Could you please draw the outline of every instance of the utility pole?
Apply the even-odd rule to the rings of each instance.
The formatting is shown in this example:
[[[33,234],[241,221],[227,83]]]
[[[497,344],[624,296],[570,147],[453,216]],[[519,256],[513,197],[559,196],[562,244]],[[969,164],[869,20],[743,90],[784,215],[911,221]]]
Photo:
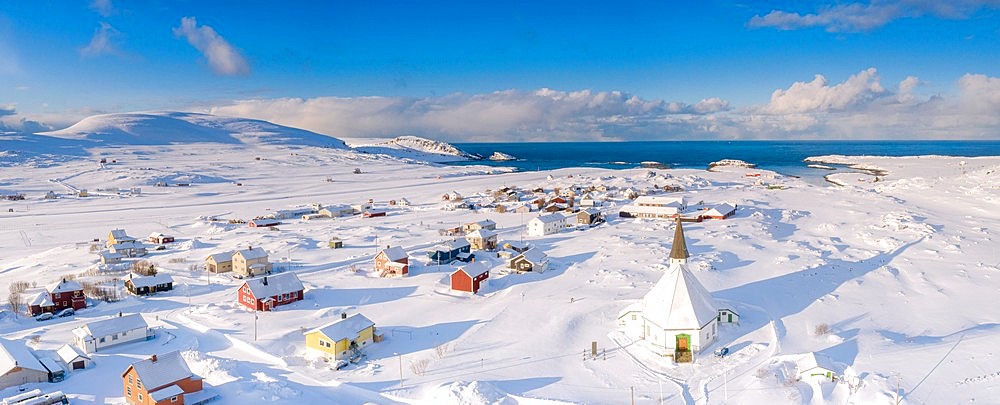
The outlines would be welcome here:
[[[257,341],[257,322],[258,316],[256,308],[253,313],[254,317],[254,341]]]
[[[895,405],[899,405],[901,400],[900,389],[901,381],[901,374],[897,372],[896,375],[897,379],[897,383],[895,392],[896,396],[895,401]]]
[[[399,386],[401,389],[403,382],[403,371],[401,358],[401,354],[399,353],[393,353],[398,357],[399,363],[399,376],[400,374],[399,381]]]
[[[631,401],[631,405],[635,405],[634,388],[634,386],[632,386],[631,388],[630,386]]]

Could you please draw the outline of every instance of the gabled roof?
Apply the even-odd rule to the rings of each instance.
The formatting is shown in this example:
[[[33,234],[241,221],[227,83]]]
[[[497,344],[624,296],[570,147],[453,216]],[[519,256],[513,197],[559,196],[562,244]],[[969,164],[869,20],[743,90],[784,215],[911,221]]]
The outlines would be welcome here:
[[[136,239],[127,235],[124,229],[114,229],[110,231],[110,234],[114,239],[119,241],[124,240],[134,240]]]
[[[488,273],[491,268],[482,262],[474,262],[459,267],[453,274],[461,271],[472,278],[484,273]]]
[[[31,306],[36,305],[42,307],[54,306],[55,305],[51,300],[51,294],[46,291],[40,291],[35,297],[28,302],[28,305]]]
[[[152,238],[159,238],[165,236],[165,235],[159,232],[153,232],[147,237]]]
[[[389,247],[382,251],[390,261],[394,262],[408,258],[407,254],[401,247],[397,246]]]
[[[282,273],[249,279],[244,282],[249,287],[254,296],[259,299],[275,296],[286,293],[291,293],[304,290],[304,286],[295,273]]]
[[[728,203],[723,203],[718,205],[707,211],[706,211],[705,215],[718,216],[724,216],[729,214],[735,211],[735,207]]]
[[[256,226],[266,226],[271,225],[280,224],[280,221],[273,219],[264,218],[262,219],[254,219],[249,222],[251,222]]]
[[[347,317],[346,319],[340,319],[325,325],[306,332],[308,334],[317,332],[321,333],[333,341],[339,341],[345,339],[353,339],[357,337],[359,332],[374,325],[374,323],[363,315],[359,313]]]
[[[685,201],[684,197],[655,196],[646,196],[640,196],[636,198],[635,202],[638,206],[638,204],[649,204],[665,206],[675,206],[679,207],[685,205],[684,202]]]
[[[77,359],[84,359],[89,360],[90,358],[80,351],[80,350],[73,346],[68,344],[65,344],[57,350],[57,354],[62,361],[68,364],[70,364]]]
[[[838,368],[831,358],[825,355],[815,353],[814,351],[800,356],[796,361],[797,373],[800,374],[817,368],[827,370],[834,372],[838,372]]]
[[[259,247],[250,247],[252,248],[238,250],[232,254],[234,255],[239,254],[245,259],[250,260],[263,258],[267,258],[267,252],[263,248]]]
[[[483,227],[496,225],[497,224],[493,221],[489,219],[484,219],[486,220],[482,220],[468,223],[467,226],[474,225],[474,224]]]
[[[135,329],[148,328],[148,325],[141,314],[136,313],[119,316],[115,316],[103,320],[90,322],[73,330],[74,334],[81,337],[92,336],[98,338]]]
[[[172,277],[168,274],[157,274],[153,276],[143,276],[132,273],[130,279],[129,279],[135,287],[152,287],[163,284],[173,283]]]
[[[478,229],[466,235],[466,239],[485,239],[497,237],[497,233],[491,230],[483,228],[484,229]]]
[[[642,303],[642,309],[643,317],[653,322],[661,328],[671,330],[697,330],[717,317],[717,307],[712,296],[684,264],[674,264],[643,298]]]
[[[121,254],[116,252],[103,251],[99,253],[105,260],[110,259],[120,259],[124,257]]]
[[[548,256],[538,248],[532,248],[518,255],[533,264],[539,264],[544,262],[548,260]]]
[[[671,248],[670,258],[675,259],[686,260],[689,256],[680,219],[678,218],[675,222],[675,228],[674,239]]]
[[[57,293],[77,291],[82,291],[83,288],[77,281],[63,279],[49,286],[47,289],[50,293]]]
[[[232,261],[233,252],[224,252],[222,253],[217,253],[209,255],[205,260],[212,259],[217,263],[222,262]]]
[[[135,249],[145,249],[145,245],[143,243],[136,241],[129,241],[125,242],[117,243],[111,245],[110,247],[112,250]]]
[[[0,375],[3,375],[17,367],[45,372],[48,371],[34,355],[24,342],[20,341],[16,341],[0,338]]]
[[[149,393],[150,398],[157,402],[164,400],[171,397],[179,395],[184,394],[184,392],[177,384],[173,384],[163,388]]]
[[[183,379],[194,376],[186,362],[181,355],[179,351],[173,351],[168,353],[157,355],[155,362],[150,358],[131,364],[131,368],[135,370],[138,377],[143,383],[146,388],[151,390],[172,384]],[[128,372],[127,368],[124,374]]]
[[[542,215],[535,218],[530,221],[536,221],[544,223],[551,223],[556,222],[565,221],[565,216],[561,214],[557,213]]]

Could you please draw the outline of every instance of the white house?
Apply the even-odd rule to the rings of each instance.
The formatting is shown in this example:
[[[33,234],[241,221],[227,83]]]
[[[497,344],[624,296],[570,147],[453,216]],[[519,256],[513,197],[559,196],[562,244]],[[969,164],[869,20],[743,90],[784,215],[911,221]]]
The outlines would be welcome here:
[[[144,341],[152,336],[146,322],[140,314],[119,315],[111,318],[87,323],[73,330],[75,345],[87,354],[112,346],[137,341]]]
[[[635,340],[645,340],[653,351],[663,356],[673,356],[676,361],[691,361],[691,356],[712,344],[718,335],[718,326],[721,316],[719,309],[712,296],[690,271],[687,265],[688,254],[680,221],[677,221],[670,257],[670,267],[662,277],[644,297],[641,301],[634,303],[620,312],[618,320],[626,335]]]
[[[810,352],[799,357],[796,361],[797,376],[798,380],[811,379],[816,378],[832,381],[836,379],[838,367],[835,364],[832,359],[827,356]]]
[[[0,389],[23,384],[49,381],[49,372],[35,356],[29,348],[21,341],[17,341],[0,338]]]
[[[651,218],[672,219],[678,217],[682,210],[675,206],[625,205],[619,209],[619,216],[623,218]]]
[[[685,198],[680,196],[676,197],[670,196],[652,196],[644,195],[636,198],[632,205],[640,206],[657,207],[676,207],[679,211],[683,211],[687,208],[687,204]]]
[[[332,218],[344,216],[349,216],[354,215],[354,208],[349,205],[343,204],[336,204],[332,205],[328,205],[319,210],[318,213],[320,215]]]
[[[67,369],[72,370],[84,369],[90,367],[93,363],[92,359],[72,345],[66,344],[59,348],[56,353],[58,359],[64,363]]]
[[[560,213],[554,213],[552,214],[544,215],[531,219],[527,224],[527,234],[530,236],[543,236],[558,233],[565,227],[566,220],[564,215]]]

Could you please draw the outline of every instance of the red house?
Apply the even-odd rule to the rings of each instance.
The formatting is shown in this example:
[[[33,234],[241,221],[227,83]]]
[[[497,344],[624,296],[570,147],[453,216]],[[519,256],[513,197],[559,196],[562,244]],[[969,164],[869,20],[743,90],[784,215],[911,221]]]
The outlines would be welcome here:
[[[408,274],[408,254],[400,247],[388,247],[377,254],[374,258],[374,270],[383,277],[390,275],[401,276]]]
[[[28,303],[28,311],[30,316],[34,316],[44,312],[54,312],[69,308],[76,310],[86,308],[86,299],[84,295],[83,288],[78,282],[64,279],[49,287]]]
[[[275,219],[261,218],[260,219],[256,219],[249,221],[249,227],[266,227],[277,226],[281,222]]]
[[[166,235],[158,232],[153,232],[155,233],[150,234],[147,239],[150,243],[161,244],[171,243],[175,242],[175,237]]]
[[[379,217],[383,217],[387,215],[387,213],[385,210],[375,209],[368,209],[363,212],[363,217],[366,218]]]
[[[451,274],[450,278],[452,290],[468,292],[475,294],[481,288],[481,284],[489,277],[489,268],[482,262],[472,263],[463,266]]]
[[[265,276],[246,280],[238,291],[238,299],[239,303],[253,310],[270,311],[275,307],[292,303],[303,299],[304,291],[304,286],[294,273],[282,273],[275,275]]]
[[[147,359],[131,364],[122,375],[125,398],[127,403],[131,405],[184,405],[186,395],[196,394],[203,390],[203,382],[201,378],[193,374],[178,350],[157,356],[153,355]],[[191,398],[196,402],[201,398]]]

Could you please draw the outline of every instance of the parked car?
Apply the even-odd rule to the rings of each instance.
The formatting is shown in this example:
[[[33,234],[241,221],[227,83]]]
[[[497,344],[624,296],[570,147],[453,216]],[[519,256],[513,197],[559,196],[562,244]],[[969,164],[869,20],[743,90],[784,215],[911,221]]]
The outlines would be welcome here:
[[[349,362],[345,360],[338,360],[334,363],[333,367],[335,370],[339,370],[344,368],[349,365]]]
[[[43,321],[52,319],[54,316],[53,314],[49,312],[45,312],[35,316],[35,320],[38,321]]]
[[[65,309],[58,311],[55,315],[55,316],[60,317],[66,317],[70,316],[75,315],[75,310],[72,308],[65,308]]]

